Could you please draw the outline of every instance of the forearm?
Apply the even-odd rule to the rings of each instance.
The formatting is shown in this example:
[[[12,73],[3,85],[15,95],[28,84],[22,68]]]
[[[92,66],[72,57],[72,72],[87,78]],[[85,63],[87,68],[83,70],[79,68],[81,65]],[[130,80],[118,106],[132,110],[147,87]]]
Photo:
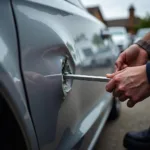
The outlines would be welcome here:
[[[149,61],[146,65],[146,72],[148,81],[150,84],[150,63]]]
[[[148,59],[150,60],[150,32],[148,32],[143,38],[135,43],[136,44],[140,47],[147,52]]]
[[[149,59],[150,61],[150,32],[148,32],[142,39],[135,43],[142,48],[140,49],[143,50],[147,53],[148,60]],[[150,84],[150,62],[147,62],[146,67],[146,72],[148,81]]]
[[[146,71],[149,84],[150,82],[150,63],[149,61],[146,65]],[[147,41],[145,42],[150,43],[150,32],[149,32],[140,40]],[[147,52],[150,57],[150,51],[147,49],[145,49]]]

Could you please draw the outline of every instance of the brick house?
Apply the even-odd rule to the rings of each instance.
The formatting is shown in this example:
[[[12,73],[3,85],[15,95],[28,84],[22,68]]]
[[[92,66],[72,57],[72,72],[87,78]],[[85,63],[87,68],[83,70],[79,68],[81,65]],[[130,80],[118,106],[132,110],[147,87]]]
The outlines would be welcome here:
[[[140,20],[140,18],[135,16],[135,9],[133,5],[131,5],[128,10],[129,11],[129,15],[128,18],[124,18],[109,20],[105,20],[101,12],[99,7],[95,6],[97,7],[93,7],[87,8],[88,12],[90,13],[96,17],[104,23],[109,27],[121,26],[126,28],[129,33],[135,34],[135,31],[134,26],[139,24]]]
[[[87,8],[88,12],[100,20],[104,23],[106,24],[106,23],[105,19],[104,19],[99,7],[97,6],[93,7],[91,7]]]

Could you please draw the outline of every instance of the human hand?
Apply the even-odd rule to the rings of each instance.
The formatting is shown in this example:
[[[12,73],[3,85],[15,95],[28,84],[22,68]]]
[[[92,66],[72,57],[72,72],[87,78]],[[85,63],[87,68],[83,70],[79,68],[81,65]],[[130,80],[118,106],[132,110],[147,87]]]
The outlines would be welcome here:
[[[119,98],[120,101],[123,101],[128,100],[127,105],[128,107],[132,107],[138,102],[143,100],[149,96],[150,96],[150,85],[148,82],[147,76],[146,73],[146,65],[141,65],[143,66],[132,67],[128,67],[122,70],[112,74],[107,74],[107,77],[111,79],[106,86],[106,90],[109,92],[113,92],[113,94],[114,96]]]
[[[148,62],[148,57],[147,52],[136,44],[134,44],[132,45],[120,54],[120,55],[117,60],[115,64],[115,68],[117,72],[118,71],[123,69],[127,67],[139,66],[142,65],[146,64],[147,60]]]

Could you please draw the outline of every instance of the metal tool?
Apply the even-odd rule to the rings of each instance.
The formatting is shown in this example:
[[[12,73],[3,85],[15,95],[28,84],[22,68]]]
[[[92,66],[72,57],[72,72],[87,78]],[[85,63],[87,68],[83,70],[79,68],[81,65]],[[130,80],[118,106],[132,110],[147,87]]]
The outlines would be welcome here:
[[[64,77],[64,79],[69,79],[80,80],[91,81],[104,82],[108,82],[110,79],[106,77],[102,76],[92,76],[84,75],[70,74],[65,74]]]

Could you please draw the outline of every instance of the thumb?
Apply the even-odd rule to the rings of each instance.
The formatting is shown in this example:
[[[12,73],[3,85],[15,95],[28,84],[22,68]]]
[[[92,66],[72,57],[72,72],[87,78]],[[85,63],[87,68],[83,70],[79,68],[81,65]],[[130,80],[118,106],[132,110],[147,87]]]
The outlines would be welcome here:
[[[111,73],[106,74],[107,79],[108,78],[112,78],[116,75],[124,71],[126,69],[122,69],[124,70],[113,72],[115,73],[109,74]]]
[[[115,73],[111,73],[113,74],[106,74],[106,77],[109,78],[113,78],[115,75]]]

